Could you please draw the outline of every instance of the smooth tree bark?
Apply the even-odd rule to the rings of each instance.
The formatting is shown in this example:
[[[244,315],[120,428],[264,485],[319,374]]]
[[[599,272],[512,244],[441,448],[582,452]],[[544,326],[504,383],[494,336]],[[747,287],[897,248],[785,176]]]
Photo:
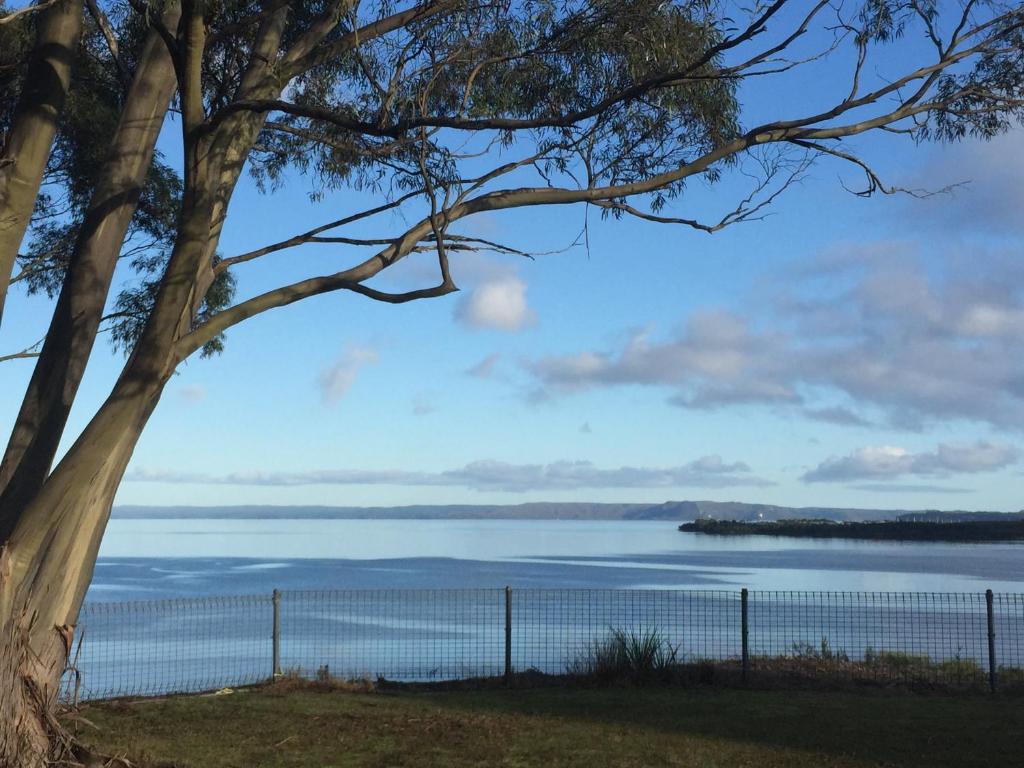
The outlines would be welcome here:
[[[101,323],[118,258],[153,159],[154,151],[176,84],[174,65],[166,46],[156,31],[150,31],[140,56],[110,148],[85,215],[61,288],[49,327],[0,466],[0,542],[12,531],[19,513],[40,488],[50,470]],[[167,27],[175,27],[181,9],[173,3],[162,16]]]
[[[83,8],[77,0],[62,0],[37,12],[37,38],[25,78],[25,85],[0,157],[0,323],[16,258],[30,221],[56,134],[61,113],[69,88],[74,57],[82,30]]]
[[[185,152],[185,187],[177,238],[150,319],[112,392],[64,457],[40,486],[40,473],[46,476],[91,348],[117,256],[117,231],[126,228],[138,196],[137,171],[152,158],[152,147],[138,144],[153,139],[166,109],[166,44],[162,50],[148,46],[133,85],[137,102],[129,98],[113,152],[104,177],[110,189],[99,189],[90,211],[97,224],[83,232],[51,323],[55,344],[48,333],[40,359],[56,363],[56,370],[36,368],[16,429],[3,466],[8,469],[0,509],[0,689],[9,693],[0,705],[0,766],[37,768],[64,750],[59,725],[53,718],[60,680],[73,642],[74,629],[118,485],[137,442],[167,382],[182,359],[176,342],[188,332],[205,290],[213,281],[212,261],[230,198],[266,114],[248,111],[231,116],[219,132],[196,138],[204,118],[201,87],[204,22],[198,4],[185,2],[186,16],[181,26],[183,53],[177,61]],[[266,66],[277,51],[288,8],[281,7],[262,22],[252,60],[239,90],[249,98],[278,98],[286,82]],[[337,25],[337,18],[298,44],[312,48]],[[363,38],[399,27],[404,16],[378,30],[362,30]],[[360,37],[350,34],[334,46],[338,52],[355,45]],[[82,370],[66,370],[77,360]],[[163,35],[175,25],[164,23]]]
[[[779,168],[719,221],[710,225],[662,211],[663,200],[642,211],[644,196],[679,194],[685,180],[704,177],[763,147],[780,147],[852,163],[867,179],[869,191],[889,191],[865,162],[837,146],[845,138],[880,130],[925,133],[930,118],[984,122],[992,114],[1011,114],[1022,105],[1016,84],[1006,82],[1006,66],[993,67],[990,81],[943,79],[956,66],[1016,52],[1024,19],[1019,9],[979,23],[971,20],[972,1],[944,40],[926,3],[906,3],[902,12],[919,21],[935,44],[935,59],[866,89],[861,82],[870,35],[849,33],[858,53],[850,87],[826,110],[739,130],[730,118],[731,90],[700,91],[715,78],[725,83],[814,60],[783,55],[829,3],[797,4],[782,0],[758,6],[732,36],[665,11],[672,3],[633,0],[625,15],[614,2],[579,3],[583,11],[569,23],[549,23],[538,42],[509,47],[505,10],[489,2],[438,0],[396,10],[383,3],[380,17],[358,27],[353,16],[358,3],[339,0],[309,19],[283,0],[266,0],[219,31],[213,28],[202,0],[182,0],[180,19],[147,17],[153,31],[139,62],[111,152],[96,189],[0,474],[0,637],[0,766],[39,768],[66,748],[53,714],[59,683],[118,485],[168,380],[182,361],[245,319],[317,295],[342,291],[394,304],[447,295],[457,289],[448,260],[451,250],[519,250],[449,232],[449,227],[478,214],[541,205],[594,205],[617,214],[707,231],[751,219],[807,167],[794,162],[775,192],[769,187]],[[174,85],[180,110],[183,191],[176,235],[139,336],[108,397],[61,459],[50,469],[110,292],[113,271]],[[307,168],[311,151],[322,152],[316,172],[344,181],[363,163],[384,168],[399,180],[384,203],[255,251],[220,260],[215,252],[243,168],[282,135],[303,141],[290,160]],[[199,308],[218,275],[304,242],[374,248],[373,255],[335,272],[292,281],[201,318]],[[402,293],[380,291],[367,281],[420,250],[437,254],[438,284]],[[405,230],[378,240],[324,234],[419,200]],[[503,155],[489,171],[451,171],[463,154],[479,164],[480,153],[463,149],[474,134],[492,136],[488,148],[528,135],[522,156]],[[624,37],[613,25],[640,23],[634,5],[668,41],[690,34],[661,65],[657,46],[617,50]],[[244,63],[229,95],[212,73],[207,50],[244,31]],[[761,45],[769,24],[785,6],[800,5],[790,33]],[[337,104],[328,96],[340,76],[363,84],[351,103]],[[574,83],[586,92],[630,66],[639,73],[603,94],[573,93]],[[540,103],[534,80],[552,77],[541,93],[556,93],[570,105],[560,110]],[[603,34],[617,57],[587,50],[592,39]],[[537,168],[537,185],[501,187]],[[724,54],[751,45],[756,49],[726,64]],[[481,32],[481,18],[493,24],[491,38]],[[559,55],[573,62],[559,71]],[[695,0],[688,13],[707,8]],[[442,144],[452,134],[457,150]]]

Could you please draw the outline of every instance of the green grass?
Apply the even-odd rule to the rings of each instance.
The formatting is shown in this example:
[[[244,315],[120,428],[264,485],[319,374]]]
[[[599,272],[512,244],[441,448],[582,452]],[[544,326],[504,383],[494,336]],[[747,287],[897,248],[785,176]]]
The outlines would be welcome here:
[[[242,690],[229,695],[104,704],[86,707],[77,726],[83,740],[109,754],[126,755],[144,765],[195,768],[278,766],[325,768],[332,766],[482,766],[605,767],[688,766],[704,768],[838,767],[899,766],[922,768],[1019,765],[1024,713],[1020,698],[879,692],[773,692],[718,689],[640,688],[495,690],[384,694],[278,687]]]

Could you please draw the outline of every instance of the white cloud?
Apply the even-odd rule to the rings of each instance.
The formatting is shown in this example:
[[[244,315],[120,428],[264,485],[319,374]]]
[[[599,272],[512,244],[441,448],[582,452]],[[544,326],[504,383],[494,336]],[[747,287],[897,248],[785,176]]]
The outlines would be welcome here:
[[[966,307],[961,312],[957,326],[958,330],[966,336],[978,337],[1021,336],[1024,332],[1024,309],[1010,308],[984,303],[977,303]]]
[[[377,361],[378,357],[377,352],[373,348],[360,346],[352,346],[346,350],[339,360],[332,365],[322,370],[318,378],[318,383],[324,403],[335,405],[347,392],[351,387],[360,369],[366,365]]]
[[[544,358],[528,366],[541,383],[541,396],[591,387],[627,384],[660,385],[678,389],[670,402],[685,407],[706,408],[741,402],[799,402],[799,396],[785,377],[784,340],[779,336],[754,332],[744,318],[722,311],[695,313],[680,333],[664,342],[653,342],[646,331],[633,334],[620,351],[607,353],[588,351],[566,356]]]
[[[528,304],[526,295],[527,287],[525,282],[517,276],[505,274],[486,279],[473,288],[456,309],[456,318],[468,327],[479,329],[490,329],[510,332],[519,330],[535,322],[535,314]]]
[[[673,467],[625,467],[602,469],[587,461],[560,461],[547,464],[519,464],[490,460],[475,461],[457,469],[438,472],[418,472],[399,470],[322,470],[279,472],[252,471],[217,475],[187,472],[183,473],[147,468],[134,468],[124,476],[127,482],[146,482],[265,486],[336,485],[381,485],[462,487],[479,491],[521,492],[543,490],[577,490],[603,488],[760,487],[774,484],[753,474],[749,466],[742,462],[725,462],[720,456],[705,456],[686,464]]]
[[[650,332],[637,333],[615,349],[587,349],[534,360],[524,364],[535,380],[532,396],[539,400],[586,389],[631,385],[666,389],[669,403],[692,409],[710,409],[742,404],[771,405],[815,420],[864,427],[881,420],[899,428],[920,429],[928,423],[956,419],[987,423],[1002,429],[1024,429],[1024,266],[1015,253],[986,251],[932,255],[928,270],[891,243],[864,246],[859,261],[853,248],[828,253],[815,267],[792,273],[767,303],[745,311],[702,310],[691,315],[677,331],[659,338]],[[838,396],[848,406],[832,406]]]
[[[1018,451],[1010,445],[979,441],[968,444],[941,444],[932,452],[913,453],[896,446],[869,446],[861,448],[846,456],[829,458],[801,478],[806,482],[845,482],[855,480],[885,480],[910,476],[945,477],[956,474],[971,474],[998,470],[1016,463]]]

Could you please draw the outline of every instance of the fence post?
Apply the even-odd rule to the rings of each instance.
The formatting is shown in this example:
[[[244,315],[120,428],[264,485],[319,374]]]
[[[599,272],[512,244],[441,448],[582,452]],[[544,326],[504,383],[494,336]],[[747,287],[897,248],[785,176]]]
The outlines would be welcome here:
[[[742,650],[742,657],[741,680],[745,684],[748,678],[749,660],[748,629],[749,631],[748,616],[748,588],[742,588],[741,593],[741,628]]]
[[[511,682],[512,666],[512,614],[511,597],[512,591],[510,586],[506,586],[505,591],[505,635],[504,678],[506,686]]]
[[[272,639],[272,677],[277,677],[281,675],[280,656],[280,604],[281,594],[278,589],[274,589],[272,595],[273,620]]]
[[[986,593],[988,644],[989,682],[990,691],[995,693],[997,685],[995,643],[994,608],[993,607],[993,591],[989,588]]]

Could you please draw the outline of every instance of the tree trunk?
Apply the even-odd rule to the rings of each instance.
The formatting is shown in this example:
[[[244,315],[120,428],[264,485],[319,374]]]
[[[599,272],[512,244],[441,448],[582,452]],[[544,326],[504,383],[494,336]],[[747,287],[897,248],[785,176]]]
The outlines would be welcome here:
[[[29,617],[24,614],[18,617],[5,617],[0,624],[0,684],[5,695],[0,699],[0,764],[8,768],[41,768],[61,758],[59,728],[50,715],[55,710],[57,691],[49,682],[58,679],[65,665],[66,656],[59,634],[55,631],[46,649],[30,651],[28,636]],[[38,681],[46,681],[41,688]]]
[[[71,68],[81,32],[83,11],[81,3],[73,0],[64,0],[40,12],[36,42],[23,89],[0,159],[0,321],[16,257],[30,220],[48,160],[71,78]]]
[[[141,55],[111,147],[111,151],[87,210],[50,325],[0,467],[0,542],[12,531],[18,509],[23,508],[41,486],[50,469],[96,337],[124,238],[137,205],[176,82],[172,60],[158,33],[151,31]],[[179,10],[176,5],[164,13],[163,23],[170,27],[176,26]]]
[[[61,747],[52,713],[78,613],[88,587],[115,493],[141,432],[179,360],[175,345],[180,336],[189,331],[198,293],[204,289],[203,266],[215,245],[223,215],[240,166],[225,168],[223,160],[232,153],[187,138],[202,108],[197,98],[198,62],[186,60],[182,126],[186,136],[184,195],[176,242],[147,324],[109,398],[36,493],[4,508],[10,534],[0,550],[0,638],[2,658],[13,660],[0,673],[0,696],[6,700],[0,721],[0,766],[38,768]],[[256,125],[228,145],[250,143],[258,131],[258,120],[248,120]],[[202,19],[191,19],[190,34],[202,37]]]
[[[153,309],[141,337],[106,401],[34,496],[22,507],[12,508],[13,530],[0,549],[0,627],[5,630],[0,640],[0,657],[11,660],[12,670],[0,679],[0,695],[11,702],[0,724],[0,767],[37,768],[58,746],[52,713],[66,656],[81,605],[93,574],[96,558],[117,489],[138,440],[166,384],[180,360],[175,349],[182,313],[190,307],[197,267],[209,243],[212,206],[209,178],[200,170],[186,172],[186,186],[176,242]],[[186,168],[200,167],[202,151],[191,148],[186,157]]]
[[[52,631],[45,642],[32,647],[29,638],[32,620],[30,611],[16,616],[5,615],[0,621],[0,688],[4,694],[0,699],[0,764],[6,768],[40,768],[66,757],[62,730],[53,715],[56,710],[61,672],[65,668],[71,636],[63,631]]]
[[[165,376],[147,380],[124,374],[102,407],[19,518],[14,531],[0,551],[0,753],[0,766],[15,768],[40,768],[52,757],[63,757],[59,727],[53,715],[80,608],[92,576],[98,549],[119,484],[138,439],[171,373],[168,368]]]

